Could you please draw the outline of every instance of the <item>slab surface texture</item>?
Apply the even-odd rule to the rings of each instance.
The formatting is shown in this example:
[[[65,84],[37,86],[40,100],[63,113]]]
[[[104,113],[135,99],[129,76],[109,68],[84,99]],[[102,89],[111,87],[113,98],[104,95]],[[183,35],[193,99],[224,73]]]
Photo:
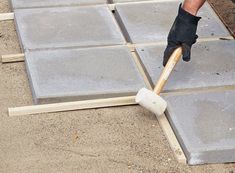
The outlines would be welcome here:
[[[184,89],[205,87],[216,86],[231,85],[235,85],[235,41],[226,41],[218,40],[220,41],[199,42],[194,45],[192,49],[192,55],[190,63],[187,63],[181,60],[177,65],[175,69],[171,75],[165,87],[165,91],[170,90]],[[163,68],[162,63],[165,46],[161,45],[157,46],[152,45],[150,46],[138,46],[137,49],[138,54],[148,76],[151,81],[153,86],[158,79]]]
[[[48,51],[31,51],[26,53],[26,64],[33,93],[35,102],[38,103],[51,103],[55,102],[102,98],[111,97],[135,95],[140,88],[145,86],[143,79],[139,73],[128,47],[119,46],[114,48],[99,48],[77,49],[56,50]]]
[[[34,49],[56,48],[65,47],[70,47],[81,46],[79,47],[110,45],[122,44],[126,42],[125,41],[118,26],[111,13],[107,6],[103,5],[98,6],[80,7],[67,7],[47,8],[27,9],[23,9],[15,10],[16,22],[17,27],[23,50]]]
[[[165,2],[146,2],[134,4],[131,3],[127,4],[119,4],[116,6],[117,12],[117,16],[131,42],[136,43],[153,42],[162,41],[166,41],[167,36],[175,18],[177,14],[180,1],[169,1]],[[207,3],[206,3],[201,9],[197,15],[203,17],[200,21],[198,28],[198,32],[199,38],[217,37],[221,37],[230,36],[229,32],[227,30],[211,8]]]
[[[179,141],[184,150],[190,165],[202,164],[211,163],[218,163],[235,162],[235,95],[235,91],[223,91],[216,93],[199,93],[177,96],[169,96],[165,98],[168,102],[168,117]]]
[[[107,2],[107,0],[9,0],[13,9],[24,8],[31,8],[40,7],[57,6],[64,6],[81,5],[100,4],[108,3]]]
[[[149,1],[153,1],[151,0],[111,0],[112,3],[117,3],[130,2],[130,3],[133,2],[140,2]]]

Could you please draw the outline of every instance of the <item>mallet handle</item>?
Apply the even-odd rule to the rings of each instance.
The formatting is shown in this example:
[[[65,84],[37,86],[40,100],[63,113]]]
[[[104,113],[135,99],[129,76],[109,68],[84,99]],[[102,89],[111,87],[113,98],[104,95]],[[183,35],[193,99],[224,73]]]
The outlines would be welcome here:
[[[166,65],[154,89],[154,92],[158,95],[160,94],[168,79],[171,73],[176,65],[180,59],[182,54],[182,48],[180,47],[178,48],[173,52]]]

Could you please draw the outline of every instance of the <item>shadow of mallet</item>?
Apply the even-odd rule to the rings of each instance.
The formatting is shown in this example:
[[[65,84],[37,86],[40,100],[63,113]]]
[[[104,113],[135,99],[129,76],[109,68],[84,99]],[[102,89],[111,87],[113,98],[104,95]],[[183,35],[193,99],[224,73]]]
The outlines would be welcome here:
[[[173,52],[166,65],[162,72],[162,73],[154,89],[154,91],[149,90],[145,88],[140,89],[136,96],[135,102],[139,104],[157,115],[162,115],[165,111],[167,107],[167,103],[163,98],[159,96],[169,77],[174,68],[180,59],[182,54],[182,48],[180,47]]]

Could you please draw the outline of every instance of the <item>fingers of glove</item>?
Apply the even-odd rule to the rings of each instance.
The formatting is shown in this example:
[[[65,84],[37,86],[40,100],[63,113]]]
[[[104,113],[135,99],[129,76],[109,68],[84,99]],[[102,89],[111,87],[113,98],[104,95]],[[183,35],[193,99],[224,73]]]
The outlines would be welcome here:
[[[183,60],[187,62],[190,61],[191,57],[191,46],[188,45],[183,43],[182,45],[183,53]]]
[[[176,46],[170,46],[168,45],[164,52],[163,65],[164,67],[166,65],[170,57],[174,51],[178,46],[174,45]]]
[[[196,43],[198,38],[198,35],[195,35],[194,40],[190,41],[192,42],[188,41],[187,43],[192,45]]]

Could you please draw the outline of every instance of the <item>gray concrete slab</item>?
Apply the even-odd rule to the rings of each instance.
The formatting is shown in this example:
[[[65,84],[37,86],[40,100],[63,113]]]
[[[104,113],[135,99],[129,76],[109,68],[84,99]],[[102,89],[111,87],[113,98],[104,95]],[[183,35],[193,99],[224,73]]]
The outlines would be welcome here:
[[[153,1],[151,0],[111,0],[112,3],[123,3],[130,2],[128,3],[135,2],[140,2],[149,1]]]
[[[121,44],[126,43],[119,28],[112,14],[106,5],[98,5],[98,6],[80,7],[66,7],[48,8],[26,9],[15,10],[16,23],[20,39],[22,43],[22,48],[26,50],[29,49],[42,49],[49,48],[72,47],[97,46],[106,45],[110,45]]]
[[[167,39],[167,36],[170,29],[177,14],[180,1],[167,1],[165,2],[146,2],[140,3],[118,4],[116,7],[117,12],[117,16],[123,27],[126,31],[128,37],[129,36],[131,42],[138,43],[164,41]],[[211,8],[207,2],[199,12],[198,16],[203,17],[199,24],[198,28],[198,32],[199,38],[218,37],[231,36],[227,30]]]
[[[207,87],[212,86],[235,85],[235,41],[226,41],[218,40],[220,41],[199,42],[194,45],[192,49],[192,55],[190,63],[187,63],[181,60],[177,65],[175,70],[171,75],[166,85],[164,90],[172,90],[194,88]],[[152,83],[153,86],[158,79],[163,68],[162,63],[163,53],[166,46],[153,46],[138,46],[137,49],[139,55],[142,63],[143,63],[148,76]]]
[[[114,46],[116,47],[103,48],[105,47],[97,48],[74,49],[35,51],[26,52],[26,64],[35,102],[36,103],[49,103],[88,99],[96,99],[100,98],[122,96],[135,95],[138,90],[145,85],[141,75],[139,73],[132,56],[128,48],[124,46]]]
[[[107,3],[107,0],[42,0],[9,0],[11,5],[12,9],[27,8],[43,7],[62,6],[82,5],[99,4],[103,4]]]
[[[185,153],[187,158],[190,165],[202,164],[211,163],[218,163],[235,162],[235,95],[235,91],[231,91],[221,92],[223,91],[215,93],[199,93],[177,96],[170,96],[164,98],[168,101],[168,111],[167,116],[171,123],[177,137]]]

